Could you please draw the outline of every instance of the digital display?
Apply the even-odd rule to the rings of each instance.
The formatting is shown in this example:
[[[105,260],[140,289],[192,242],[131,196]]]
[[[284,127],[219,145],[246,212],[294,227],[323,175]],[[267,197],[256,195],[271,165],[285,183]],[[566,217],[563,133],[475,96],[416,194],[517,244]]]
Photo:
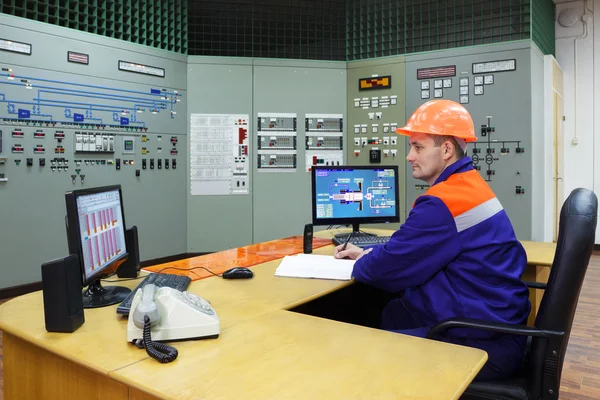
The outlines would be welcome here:
[[[451,77],[456,76],[456,68],[455,64],[450,66],[437,67],[425,68],[417,69],[417,80],[426,79],[436,78]]]
[[[361,91],[383,89],[391,89],[391,76],[383,76],[381,77],[377,77],[363,78],[359,79],[359,90]]]
[[[153,67],[131,62],[123,61],[119,61],[118,66],[120,70],[137,73],[155,76],[165,78],[165,71],[163,68]]]
[[[5,51],[23,54],[31,55],[32,48],[30,44],[13,41],[12,40],[0,39],[0,50]]]
[[[87,54],[79,53],[68,51],[68,56],[67,58],[68,62],[83,64],[88,65],[89,63],[89,55]]]
[[[315,170],[314,199],[317,219],[347,219],[381,217],[394,217],[397,213],[397,171],[392,168],[367,168],[363,169],[350,167],[340,168],[325,168]]]
[[[474,63],[472,65],[472,70],[473,74],[489,73],[494,72],[511,71],[516,70],[516,59],[511,59],[507,60],[495,61],[490,62]]]

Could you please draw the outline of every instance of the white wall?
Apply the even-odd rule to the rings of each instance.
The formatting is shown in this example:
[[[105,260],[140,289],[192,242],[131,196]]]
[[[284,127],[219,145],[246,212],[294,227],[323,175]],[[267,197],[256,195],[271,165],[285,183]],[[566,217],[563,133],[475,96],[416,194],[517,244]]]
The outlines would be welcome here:
[[[564,197],[568,196],[574,188],[583,187],[595,190],[597,195],[600,195],[600,163],[594,163],[595,154],[600,156],[600,140],[594,140],[600,133],[600,127],[596,122],[595,116],[600,110],[600,0],[580,0],[578,1],[555,1],[557,18],[565,8],[572,8],[575,13],[573,20],[576,21],[572,27],[566,28],[556,22],[556,58],[564,73],[565,122],[564,127]],[[600,224],[596,234],[596,243],[600,243]],[[587,23],[582,20],[587,18]],[[599,10],[595,14],[593,10]]]

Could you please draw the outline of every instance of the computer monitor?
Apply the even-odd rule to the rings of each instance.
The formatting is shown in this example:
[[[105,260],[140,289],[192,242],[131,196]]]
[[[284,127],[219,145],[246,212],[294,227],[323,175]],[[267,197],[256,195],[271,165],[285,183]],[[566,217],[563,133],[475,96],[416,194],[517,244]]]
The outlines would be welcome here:
[[[354,232],[359,232],[359,224],[376,223],[391,223],[400,221],[399,210],[398,166],[313,166],[312,171],[312,217],[313,225],[352,225]]]
[[[126,260],[128,255],[125,236],[125,224],[122,194],[120,185],[108,186],[70,191],[65,194],[67,216],[66,220],[68,245],[70,254],[78,254],[81,269],[83,286],[88,288],[82,293],[85,308],[101,307],[122,302],[132,290],[128,288],[116,286],[102,287],[100,280],[115,273],[119,265]]]

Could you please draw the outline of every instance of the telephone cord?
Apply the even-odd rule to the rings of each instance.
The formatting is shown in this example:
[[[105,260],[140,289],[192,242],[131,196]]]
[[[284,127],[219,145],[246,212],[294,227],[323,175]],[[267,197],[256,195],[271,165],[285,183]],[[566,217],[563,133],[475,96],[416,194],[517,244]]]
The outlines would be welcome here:
[[[139,340],[134,341],[135,345],[140,348],[145,348],[148,355],[162,363],[168,363],[174,361],[178,355],[177,349],[169,345],[151,341],[151,324],[148,315],[144,315],[144,320],[143,341]]]

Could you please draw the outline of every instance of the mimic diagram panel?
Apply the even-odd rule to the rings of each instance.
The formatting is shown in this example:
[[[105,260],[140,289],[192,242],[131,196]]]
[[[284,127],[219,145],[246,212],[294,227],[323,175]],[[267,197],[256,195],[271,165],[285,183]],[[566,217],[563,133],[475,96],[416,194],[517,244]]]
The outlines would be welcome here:
[[[266,172],[296,171],[297,166],[297,114],[293,113],[257,113],[257,171]]]
[[[130,90],[109,81],[103,85],[101,81],[86,81],[79,77],[63,74],[58,79],[49,79],[37,70],[29,68],[1,64],[0,103],[4,103],[6,107],[0,108],[0,118],[6,123],[23,122],[32,126],[67,128],[96,129],[103,131],[120,131],[143,132],[160,130],[169,125],[165,119],[176,119],[178,111],[182,113],[181,118],[185,117],[185,108],[181,104],[184,95],[176,90],[170,90],[160,87],[149,86],[143,90]]]
[[[306,171],[310,173],[312,166],[329,165],[344,165],[344,120],[342,114],[305,114],[305,147],[306,151],[305,156],[306,164],[305,162]]]
[[[318,177],[315,189],[317,203],[316,210],[317,218],[346,218],[367,217],[394,216],[396,204],[394,182],[394,170],[381,168],[381,170],[363,170],[359,169],[353,170],[352,177],[344,178],[339,173],[332,174],[327,170],[317,170]]]
[[[430,59],[423,55],[407,57],[406,77],[407,97],[407,117],[424,102],[438,98],[452,100],[462,104],[469,112],[474,122],[477,141],[468,145],[466,154],[473,160],[473,166],[489,184],[507,212],[520,239],[531,238],[531,191],[532,174],[531,144],[533,135],[542,133],[532,131],[532,110],[530,97],[520,95],[524,90],[531,91],[532,72],[530,65],[531,49],[527,47],[514,50],[481,52],[476,54],[467,49],[447,50],[448,57],[443,57],[441,53]],[[430,186],[425,182],[412,177],[412,169],[407,169],[407,205],[411,205],[419,195],[423,195]]]
[[[191,114],[190,119],[190,189],[192,195],[224,195],[249,194],[249,130],[249,114]]]
[[[140,234],[140,258],[146,260],[184,252],[187,246],[179,239],[186,234],[185,194],[187,155],[187,95],[185,78],[180,76],[181,58],[175,55],[166,55],[151,49],[133,48],[130,44],[103,40],[101,45],[88,35],[55,27],[23,29],[4,19],[2,23],[4,38],[31,44],[31,54],[20,54],[4,48],[0,60],[0,194],[4,206],[0,211],[0,220],[10,228],[10,236],[28,240],[10,240],[6,234],[0,242],[0,249],[4,262],[0,269],[3,279],[0,288],[40,281],[40,264],[68,252],[65,236],[65,210],[64,195],[66,191],[120,184],[123,195],[127,228],[137,224]],[[90,215],[92,250],[86,249],[90,268],[114,255],[120,248],[110,241],[111,229],[101,229],[111,217],[100,211]],[[86,52],[89,56],[85,64],[68,61],[68,51]],[[155,60],[166,74],[159,76],[146,74],[142,64],[154,65]],[[135,71],[119,69],[120,60],[136,61]],[[93,233],[94,217],[97,233]]]

